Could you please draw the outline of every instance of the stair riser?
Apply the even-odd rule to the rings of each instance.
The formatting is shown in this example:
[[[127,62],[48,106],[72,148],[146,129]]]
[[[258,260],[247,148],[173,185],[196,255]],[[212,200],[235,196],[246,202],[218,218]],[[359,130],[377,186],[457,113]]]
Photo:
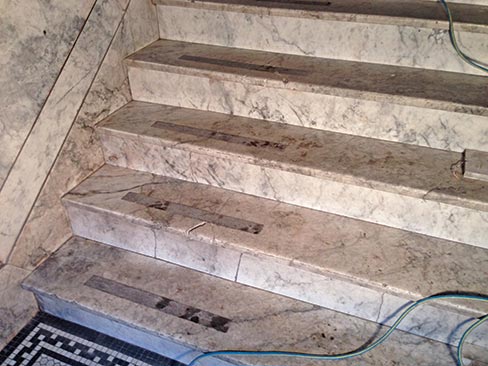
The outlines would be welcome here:
[[[233,114],[240,116],[256,118],[325,130],[460,152],[467,148],[484,151],[488,143],[488,117],[382,102],[334,96],[304,91],[270,87],[266,82],[248,78],[240,81],[224,80],[225,73],[212,78],[129,67],[129,75],[132,93],[134,100]]]
[[[191,239],[180,234],[170,233],[164,228],[141,223],[135,224],[128,217],[122,218],[110,212],[80,206],[67,201],[65,202],[71,221],[74,234],[124,249],[151,256],[179,265],[214,275],[229,280],[280,294],[364,319],[390,325],[393,321],[387,318],[408,301],[399,295],[388,294],[383,288],[369,288],[331,274],[314,272],[310,270],[297,267],[300,263],[293,263],[277,258],[219,246],[213,243]],[[425,306],[422,311],[406,321],[400,328],[413,334],[424,336],[445,343],[455,344],[461,332],[451,334],[452,330],[469,318],[447,308]],[[476,345],[488,348],[488,343],[481,335],[475,336],[469,341]],[[129,232],[126,227],[132,227]]]
[[[202,353],[167,337],[151,333],[150,331],[141,329],[111,318],[103,314],[98,314],[75,303],[64,301],[58,298],[44,294],[35,292],[36,298],[42,311],[62,319],[84,326],[115,338],[181,362],[187,364],[195,357]],[[201,366],[212,366],[216,364],[226,366],[236,365],[225,361],[211,357],[201,360]]]
[[[456,53],[451,44],[448,31],[444,29],[420,28],[411,26],[354,22],[273,15],[258,14],[175,6],[158,6],[160,38],[232,47],[328,58],[431,69],[482,75],[483,72],[465,63]],[[464,50],[472,57],[482,60],[488,59],[488,34],[464,32],[456,33]]]
[[[106,159],[113,165],[210,185],[310,208],[363,220],[432,236],[487,248],[486,235],[488,228],[488,212],[455,206],[424,199],[420,197],[407,196],[303,175],[241,162],[236,159],[228,159],[160,146],[148,143],[141,139],[132,140],[126,136],[120,137],[112,133],[102,133]]]

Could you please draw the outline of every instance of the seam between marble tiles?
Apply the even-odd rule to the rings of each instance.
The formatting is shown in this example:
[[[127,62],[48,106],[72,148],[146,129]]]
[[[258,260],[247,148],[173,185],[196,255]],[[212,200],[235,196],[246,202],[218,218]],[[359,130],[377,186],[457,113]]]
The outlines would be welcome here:
[[[30,207],[20,228],[16,235],[12,245],[8,253],[6,262],[9,262],[15,248],[17,242],[28,220],[39,197],[45,186],[47,180],[50,175],[72,129],[82,107],[94,83],[109,51],[111,48],[115,37],[126,15],[126,9],[122,9],[122,14],[113,32],[112,32],[110,41],[104,53],[89,85],[74,116],[69,128],[65,135],[61,144],[55,156],[50,165],[51,165],[40,186],[34,200],[30,203]],[[81,35],[96,6],[102,0],[96,0],[85,22],[81,31],[80,31],[76,40],[77,42]],[[60,72],[58,78],[62,74],[65,65],[70,58],[72,52],[76,46],[76,41],[69,55],[66,59]],[[50,91],[50,95],[56,84],[55,83]],[[49,96],[46,100],[46,103],[49,99]],[[129,0],[129,4],[133,0]],[[26,139],[24,143],[28,140]],[[40,112],[38,116],[39,118]]]

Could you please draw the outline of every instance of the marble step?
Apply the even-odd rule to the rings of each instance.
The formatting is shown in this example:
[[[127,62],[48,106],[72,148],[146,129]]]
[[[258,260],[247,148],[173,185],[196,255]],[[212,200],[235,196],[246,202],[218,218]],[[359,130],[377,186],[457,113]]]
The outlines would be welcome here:
[[[70,217],[74,234],[258,288],[270,291],[382,324],[391,324],[390,315],[408,301],[447,291],[464,291],[479,293],[486,292],[488,256],[488,250],[472,247],[304,208],[213,187],[106,165],[63,198]],[[459,333],[451,333],[456,326],[475,316],[488,312],[488,307],[473,303],[445,302],[435,308],[428,306],[402,326],[403,330],[446,343],[456,342]],[[477,346],[488,348],[488,340],[473,336]]]
[[[223,349],[278,350],[336,354],[360,347],[386,330],[374,323],[229,281],[221,279],[133,253],[74,237],[35,271],[24,283],[24,287],[34,292],[43,310],[54,315],[83,325],[186,363],[201,352]],[[339,361],[337,365],[400,365],[454,365],[453,350],[443,344],[398,331],[378,349],[354,361]],[[250,365],[322,365],[324,362],[281,358],[229,358],[224,360],[208,359],[205,365],[227,365],[244,363]],[[474,354],[467,346],[465,356],[487,362],[488,358]]]
[[[264,119],[312,128],[461,152],[468,149],[488,151],[488,85],[486,77],[392,66],[291,55],[165,40],[159,40],[129,57],[127,61],[132,94],[135,100],[165,104]]]
[[[132,102],[102,122],[99,129],[104,146],[106,161],[114,165],[211,185],[324,211],[481,247],[488,248],[488,182],[464,179],[454,167],[463,157],[458,153],[413,146],[265,121],[148,103]]]
[[[166,39],[293,54],[421,68],[484,75],[482,71],[467,64],[456,53],[449,38],[447,16],[439,1],[407,0],[384,0],[366,1],[362,0],[302,1],[220,0],[194,1],[190,0],[156,0],[158,7],[160,37]],[[462,49],[472,57],[488,62],[488,7],[449,3],[455,22],[455,29]]]

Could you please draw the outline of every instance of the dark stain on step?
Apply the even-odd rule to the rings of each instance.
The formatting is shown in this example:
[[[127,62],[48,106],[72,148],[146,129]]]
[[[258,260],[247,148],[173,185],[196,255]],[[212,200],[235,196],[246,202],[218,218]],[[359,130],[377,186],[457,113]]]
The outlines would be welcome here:
[[[153,127],[170,131],[187,134],[194,136],[228,142],[230,143],[262,148],[271,148],[280,150],[284,150],[287,146],[285,144],[277,143],[269,141],[252,138],[249,138],[231,134],[223,133],[215,131],[176,124],[168,122],[157,121],[151,125]]]
[[[238,218],[215,213],[182,204],[164,200],[160,200],[146,195],[133,192],[129,192],[122,198],[123,200],[139,204],[144,206],[161,210],[173,215],[179,215],[199,220],[200,221],[217,225],[254,234],[259,234],[262,230],[264,226],[254,222]]]
[[[94,275],[84,285],[103,292],[144,306],[150,308],[156,309],[165,313],[206,327],[211,328],[224,333],[228,331],[231,320],[227,318],[181,303],[175,300],[164,297],[141,289],[135,288],[119,282],[99,276]]]
[[[183,55],[179,57],[180,60],[189,61],[214,65],[219,66],[250,70],[272,73],[288,75],[306,75],[309,73],[307,71],[298,69],[286,68],[277,66],[257,64],[213,58],[199,56],[187,55]]]

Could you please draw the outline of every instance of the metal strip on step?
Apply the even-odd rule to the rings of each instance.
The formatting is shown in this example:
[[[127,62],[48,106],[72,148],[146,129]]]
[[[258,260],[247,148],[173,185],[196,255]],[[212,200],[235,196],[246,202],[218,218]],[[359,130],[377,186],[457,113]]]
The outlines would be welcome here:
[[[153,127],[175,132],[187,134],[199,137],[223,141],[231,143],[263,148],[270,148],[282,150],[286,148],[286,144],[277,143],[265,140],[244,137],[236,135],[204,129],[181,125],[173,123],[161,121],[157,121],[151,125]]]
[[[282,5],[301,5],[317,7],[327,7],[333,4],[329,1],[317,1],[295,0],[255,0],[258,2],[265,3],[269,3],[273,4],[274,3]]]
[[[228,331],[231,320],[227,318],[187,305],[181,303],[175,300],[171,299],[140,289],[132,287],[116,281],[104,278],[100,276],[95,275],[85,282],[85,286],[92,288],[117,297],[122,298],[149,308],[156,309],[170,315],[196,323],[209,328],[212,328],[218,331],[226,333]]]
[[[200,221],[217,225],[254,234],[259,234],[262,230],[264,226],[254,222],[238,218],[215,213],[182,204],[164,200],[160,200],[146,195],[133,192],[128,192],[122,199],[126,201],[133,202],[148,207],[162,210],[171,214],[175,214],[199,220]]]
[[[201,63],[209,64],[219,66],[229,67],[241,69],[258,71],[288,75],[305,75],[309,73],[304,70],[288,68],[281,67],[269,65],[256,64],[237,61],[225,60],[221,59],[189,55],[183,55],[178,58],[186,61],[191,61]]]

